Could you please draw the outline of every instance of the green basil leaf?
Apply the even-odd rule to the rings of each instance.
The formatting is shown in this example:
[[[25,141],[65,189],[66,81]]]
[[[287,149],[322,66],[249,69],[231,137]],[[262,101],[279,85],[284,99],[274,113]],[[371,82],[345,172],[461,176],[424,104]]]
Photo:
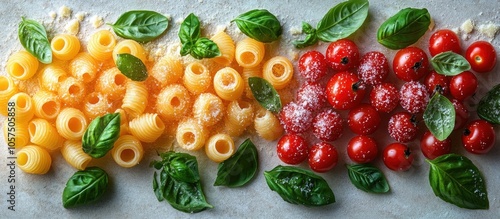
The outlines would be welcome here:
[[[121,72],[123,74],[132,80],[137,81],[143,81],[147,79],[148,75],[147,69],[144,63],[138,58],[132,55],[127,53],[122,53],[124,54],[117,54],[116,65],[117,67]]]
[[[477,111],[478,116],[482,119],[494,124],[500,124],[500,84],[499,84],[495,86],[489,91],[488,91],[486,95],[482,97],[478,104]]]
[[[197,162],[196,157],[185,153],[166,152],[169,154],[167,158],[168,162],[168,173],[174,178],[178,180],[192,183],[197,182],[200,180]]]
[[[442,95],[438,92],[436,92],[430,100],[424,112],[423,117],[425,123],[430,132],[439,140],[442,141],[448,138],[454,128],[455,122],[455,109],[453,105],[446,97]]]
[[[390,188],[388,183],[383,173],[377,168],[371,165],[367,164],[356,164],[354,165],[347,165],[348,173],[350,179],[353,184],[357,188],[362,190],[366,192],[375,193],[385,193],[389,192]]]
[[[310,171],[290,166],[276,166],[273,170],[264,172],[265,179],[270,189],[276,192],[287,202],[294,204],[299,204],[310,207],[327,205],[335,202],[335,197],[333,192],[326,181],[322,177],[317,175]]]
[[[272,112],[277,113],[281,110],[282,106],[281,100],[279,95],[272,85],[266,80],[262,78],[258,77],[250,77],[248,80],[249,85],[253,95],[260,105]]]
[[[21,43],[24,48],[41,62],[45,64],[50,64],[52,61],[52,53],[50,43],[47,37],[46,31],[43,25],[33,20],[26,19],[22,16],[22,20],[19,25],[18,30],[18,36]]]
[[[97,117],[90,123],[85,132],[82,138],[82,145],[83,151],[89,155],[94,158],[99,158],[104,156],[107,152],[113,148],[115,142],[118,138],[120,133],[120,113],[114,113],[112,114],[108,114],[101,117]]]
[[[280,23],[276,16],[264,9],[255,9],[244,13],[240,15],[233,20],[237,25],[241,32],[251,38],[264,43],[269,43],[278,40],[278,39],[282,33],[282,28]]]
[[[313,45],[317,43],[319,39],[316,33],[316,29],[315,29],[309,24],[305,22],[302,22],[302,32],[306,33],[306,38],[303,40],[296,40],[291,43],[297,48],[304,48]]]
[[[250,139],[246,139],[239,147],[237,151],[229,158],[223,162],[218,165],[218,171],[216,180],[213,186],[218,186],[239,187],[244,185],[248,183],[255,175],[257,171],[258,167],[258,155],[256,147]]]
[[[431,63],[435,71],[440,74],[448,76],[453,76],[458,74],[464,71],[467,71],[471,69],[471,67],[468,61],[462,56],[456,53],[449,51],[447,52],[439,53],[431,59]]]
[[[318,24],[316,29],[317,37],[321,40],[327,42],[332,42],[347,37],[359,29],[364,22],[368,14],[369,4],[368,0],[350,0],[338,4],[329,10]]]
[[[108,184],[108,175],[105,171],[98,167],[89,167],[82,171],[77,171],[67,182],[63,192],[62,199],[63,204],[64,208],[69,208],[90,203],[100,199],[105,192],[107,188]]]
[[[196,41],[200,38],[201,33],[200,32],[200,23],[198,17],[192,13],[190,13],[181,24],[181,26],[178,35],[182,44],[188,44],[194,46]]]
[[[165,32],[168,27],[168,18],[163,15],[153,11],[137,10],[135,11],[130,11],[126,12],[119,17],[115,24],[110,24],[114,31],[117,35],[123,38],[130,39],[141,42],[147,42],[151,41],[155,39]]]
[[[429,181],[435,195],[439,197],[443,200],[462,208],[473,209],[489,209],[489,202],[485,183],[482,175],[478,168],[467,158],[463,156],[454,154],[445,154],[433,160],[426,160],[430,164],[429,177]]]
[[[221,55],[221,54],[218,47],[216,43],[211,40],[207,38],[201,37],[203,38],[199,38],[191,49],[191,56],[192,56],[197,59],[210,58],[216,57]]]
[[[164,200],[162,192],[158,183],[157,177],[157,173],[155,172],[154,171],[153,180],[153,189],[158,200],[160,202]],[[161,183],[161,178],[160,181]]]
[[[390,49],[394,49],[395,50],[404,48],[413,44],[419,40],[427,31],[431,22],[431,16],[426,8],[420,9],[411,8],[403,9],[393,16],[384,22],[379,28],[377,34],[377,39],[379,43]]]

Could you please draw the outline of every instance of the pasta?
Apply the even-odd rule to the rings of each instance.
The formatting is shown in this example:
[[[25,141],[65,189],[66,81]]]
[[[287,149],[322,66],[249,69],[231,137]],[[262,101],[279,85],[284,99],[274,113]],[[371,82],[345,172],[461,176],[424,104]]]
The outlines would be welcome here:
[[[129,132],[143,142],[153,142],[162,135],[165,128],[164,124],[157,114],[145,113],[129,122]]]
[[[26,80],[31,78],[36,73],[39,66],[39,63],[36,57],[35,57],[26,51],[20,51],[11,55],[8,60],[6,66],[7,73],[13,78],[19,80]]]
[[[254,121],[254,127],[258,135],[263,138],[267,140],[272,141],[278,139],[283,133],[283,129],[275,115],[269,111],[264,109],[261,109],[257,110],[256,115]]]
[[[240,136],[244,132],[247,127],[253,123],[253,108],[251,104],[245,101],[233,101],[228,104],[226,116],[224,122],[225,132],[231,136]]]
[[[213,80],[213,84],[215,91],[219,97],[225,100],[231,101],[239,99],[242,95],[245,86],[242,78],[238,72],[234,69],[229,67],[224,68],[219,70],[215,75]]]
[[[88,53],[83,52],[78,54],[75,58],[70,61],[69,66],[69,70],[71,75],[76,78],[83,81],[84,83],[88,83],[92,81],[96,76],[97,72],[97,63],[92,56]]]
[[[155,63],[153,67],[150,72],[150,75],[154,78],[160,83],[162,87],[171,84],[175,83],[180,80],[183,74],[183,66],[181,62],[180,61],[167,56],[165,56]]]
[[[65,61],[73,59],[79,52],[81,47],[79,39],[76,36],[68,34],[57,34],[51,41],[51,45],[52,53],[54,57],[60,60],[64,60]]]
[[[95,118],[99,116],[102,116],[113,111],[110,107],[111,105],[108,100],[104,95],[99,92],[93,92],[89,94],[88,94],[85,99],[83,103],[83,108],[82,110],[83,112],[89,120],[93,120]]]
[[[66,139],[71,140],[77,140],[81,139],[87,127],[88,123],[84,114],[84,113],[77,109],[73,108],[66,108],[61,111],[57,117],[56,122],[56,127],[57,131],[60,135]]]
[[[15,122],[9,123],[6,119],[3,124],[3,128],[4,140],[6,141],[6,145],[12,146],[11,145],[12,143],[15,148],[20,148],[28,144],[30,140],[30,137],[28,131],[28,124],[26,123]],[[9,144],[11,140],[13,140],[11,144]],[[11,128],[11,130],[8,129]],[[11,133],[10,135],[8,134]]]
[[[84,83],[80,81],[73,77],[67,77],[64,81],[60,83],[58,90],[58,96],[61,102],[64,106],[75,107],[81,104],[85,98],[86,90]]]
[[[182,121],[178,125],[176,135],[176,139],[180,147],[186,150],[198,150],[202,148],[205,144],[207,134],[207,130],[205,130],[202,126],[198,125],[194,119],[190,118]]]
[[[39,76],[40,86],[45,89],[52,92],[58,92],[59,86],[60,88],[60,83],[64,81],[67,77],[67,73],[60,67],[54,64],[49,64],[42,70]]]
[[[137,117],[144,112],[145,109],[148,102],[148,92],[146,87],[143,83],[135,81],[129,81],[126,86],[125,94],[123,98],[123,102],[122,103],[121,108],[125,110],[130,117],[133,118]]]
[[[91,35],[87,45],[87,50],[91,56],[97,60],[101,61],[105,61],[111,58],[113,50],[116,44],[116,40],[113,34],[108,30],[101,30]]]
[[[282,89],[286,87],[292,79],[293,75],[293,66],[290,60],[282,56],[277,56],[270,59],[264,63],[263,68],[263,78],[267,80],[275,89]]]
[[[120,113],[120,136],[127,134],[129,132],[128,129],[128,119],[126,113],[123,109],[118,109],[114,112],[116,113]]]
[[[113,158],[118,165],[124,167],[129,168],[134,166],[138,164],[142,160],[144,152],[141,142],[137,138],[132,135],[124,135],[120,136],[114,144],[114,146],[111,152]]]
[[[9,101],[10,102],[14,103],[14,114],[15,122],[18,123],[27,123],[33,118],[34,114],[34,108],[32,98],[27,94],[23,92],[21,92],[12,96]]]
[[[40,90],[34,94],[32,98],[34,105],[34,113],[37,117],[49,120],[52,120],[56,118],[59,113],[61,109],[61,105],[59,99],[57,95],[51,92],[42,90]]]
[[[191,98],[189,93],[186,88],[182,86],[177,84],[173,84],[168,86],[161,90],[157,97],[156,104],[156,108],[158,113],[164,121],[177,121],[179,120],[188,113],[191,106]]]
[[[197,61],[189,64],[186,68],[184,72],[183,81],[184,86],[188,89],[188,91],[194,94],[199,94],[204,92],[210,87],[211,83],[211,78],[212,80],[210,73],[206,67],[206,66],[201,63]]]
[[[97,78],[95,86],[95,90],[104,94],[106,94],[111,101],[117,100],[123,97],[125,93],[128,79],[125,75],[123,75],[119,69],[115,67],[108,69],[101,73]]]
[[[249,68],[244,68],[242,72],[242,77],[244,81],[245,87],[245,91],[246,97],[248,97],[250,99],[254,99],[253,94],[249,85],[248,80],[249,78],[254,77],[262,77],[262,70],[260,65],[255,67]]]
[[[92,159],[92,157],[85,153],[82,148],[82,142],[80,141],[66,140],[60,150],[63,157],[66,161],[69,164],[73,167],[79,170],[84,170],[90,162]]]
[[[210,93],[203,93],[198,96],[193,105],[193,114],[198,123],[206,127],[212,126],[221,121],[224,115],[224,105],[221,99],[215,95]]]
[[[52,163],[52,159],[50,155],[44,148],[34,145],[30,145],[24,147],[16,153],[16,162],[20,169],[27,173],[36,174],[43,174],[47,173],[50,169]]]
[[[29,122],[28,126],[28,130],[30,137],[30,141],[34,144],[38,145],[52,151],[57,149],[61,147],[64,140],[58,133],[55,127],[52,126],[47,120],[38,118]]]
[[[265,47],[263,43],[255,40],[251,38],[247,38],[240,41],[236,44],[235,55],[236,60],[238,64],[242,67],[246,68],[250,68],[255,67],[261,63],[265,55]]]
[[[8,102],[11,97],[18,92],[18,89],[13,80],[9,77],[2,75],[0,75],[0,113],[5,116],[8,114],[7,107]]]
[[[208,139],[208,140],[205,146],[205,152],[208,158],[209,158],[213,161],[219,163],[229,158],[235,151],[235,146],[234,142],[229,135],[225,134],[217,134],[212,136]]]
[[[117,43],[112,52],[112,56],[115,63],[116,63],[117,54],[121,54],[125,53],[130,54],[138,58],[144,63],[146,63],[146,53],[144,49],[140,44],[133,40],[124,40],[118,43]]]
[[[216,43],[218,47],[221,54],[220,56],[216,57],[215,56],[212,60],[224,66],[228,66],[232,63],[234,59],[235,49],[235,44],[234,42],[228,34],[223,31],[220,31],[220,32],[214,35],[211,39],[214,43]]]

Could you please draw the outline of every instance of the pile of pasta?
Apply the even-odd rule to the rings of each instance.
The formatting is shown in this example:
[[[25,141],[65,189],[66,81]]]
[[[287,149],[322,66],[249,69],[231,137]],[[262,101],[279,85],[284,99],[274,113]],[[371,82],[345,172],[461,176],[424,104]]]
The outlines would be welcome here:
[[[236,43],[226,32],[220,31],[211,38],[219,47],[222,56],[210,59],[187,61],[167,55],[154,62],[148,62],[144,46],[133,40],[119,39],[109,30],[101,30],[91,35],[85,48],[76,36],[64,34],[57,35],[50,41],[54,59],[51,64],[43,65],[27,51],[19,51],[10,56],[6,65],[8,76],[0,76],[0,114],[15,117],[15,146],[17,150],[17,164],[25,173],[44,174],[50,169],[53,152],[58,150],[69,164],[79,170],[85,169],[92,158],[83,151],[81,140],[89,123],[95,118],[110,113],[120,113],[121,120],[120,135],[111,151],[112,157],[119,166],[132,167],[141,162],[144,152],[143,144],[157,141],[162,135],[175,136],[178,146],[187,150],[199,150],[204,147],[207,157],[216,162],[222,162],[235,152],[234,137],[239,136],[251,127],[261,137],[271,141],[280,137],[284,131],[275,115],[257,104],[248,85],[248,77],[262,77],[271,83],[277,90],[285,88],[293,78],[293,65],[286,57],[278,56],[265,60],[265,45],[248,37]],[[120,72],[115,63],[116,54],[130,53],[147,64],[149,76],[145,82],[132,81]],[[20,86],[25,80],[38,80],[38,89],[30,93],[26,87]],[[6,142],[9,129],[5,121],[3,127]],[[9,105],[15,108],[15,113],[7,110]]]

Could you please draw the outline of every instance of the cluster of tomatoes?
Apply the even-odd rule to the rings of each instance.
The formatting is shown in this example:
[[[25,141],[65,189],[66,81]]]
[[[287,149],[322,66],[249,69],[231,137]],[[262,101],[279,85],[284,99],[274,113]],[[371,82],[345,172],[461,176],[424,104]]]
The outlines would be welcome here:
[[[307,160],[311,169],[317,172],[325,172],[335,167],[338,161],[338,150],[330,143],[343,135],[345,121],[337,110],[348,110],[347,126],[356,136],[351,139],[347,146],[347,153],[352,162],[365,163],[373,161],[379,154],[377,143],[370,135],[376,131],[382,121],[380,113],[390,113],[399,106],[405,110],[391,114],[388,124],[388,135],[397,142],[386,146],[382,152],[384,164],[391,170],[404,171],[411,167],[414,158],[411,149],[405,144],[416,139],[419,128],[417,124],[434,92],[439,92],[452,100],[456,113],[455,129],[462,129],[468,121],[469,113],[462,102],[475,94],[478,85],[476,75],[468,70],[454,76],[445,76],[432,70],[426,52],[419,48],[411,46],[397,51],[392,63],[392,69],[398,79],[405,83],[398,89],[394,83],[385,81],[390,72],[390,64],[385,55],[376,51],[368,52],[361,57],[357,45],[347,38],[330,43],[324,55],[316,50],[308,51],[301,56],[298,63],[299,74],[306,80],[298,90],[296,100],[284,106],[279,116],[286,133],[277,143],[278,157],[285,163],[295,165]],[[464,148],[471,153],[481,154],[490,151],[495,141],[495,133],[491,124],[481,119],[469,123],[463,132],[462,141]],[[496,53],[494,48],[489,42],[479,41],[471,44],[464,54],[473,71],[480,73],[490,72],[496,64]],[[428,49],[431,57],[448,50],[462,55],[460,41],[454,32],[445,29],[437,31],[431,36]],[[451,140],[438,141],[431,132],[426,131],[421,138],[420,147],[425,157],[432,159],[450,152]],[[310,147],[303,134],[310,130],[319,142]],[[320,81],[331,70],[333,74],[324,87]],[[361,103],[367,94],[370,103]]]

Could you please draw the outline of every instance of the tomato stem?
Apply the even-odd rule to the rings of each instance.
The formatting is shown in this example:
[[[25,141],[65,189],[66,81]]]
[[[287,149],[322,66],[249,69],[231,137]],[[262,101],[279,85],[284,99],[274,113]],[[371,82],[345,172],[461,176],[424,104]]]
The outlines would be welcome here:
[[[422,65],[423,60],[420,61],[416,62],[412,68],[415,72],[416,71],[423,66]]]
[[[411,149],[408,147],[406,147],[406,149],[404,151],[405,158],[409,158],[409,157],[411,154]]]
[[[352,90],[355,91],[359,90],[360,89],[364,89],[365,87],[364,82],[363,84],[363,80],[362,82],[361,80],[357,82],[352,85]]]
[[[464,128],[463,134],[466,136],[470,135],[471,131],[470,130],[466,128],[465,130]]]
[[[344,57],[342,58],[340,63],[344,65],[347,65],[349,62],[349,58],[348,57]]]

